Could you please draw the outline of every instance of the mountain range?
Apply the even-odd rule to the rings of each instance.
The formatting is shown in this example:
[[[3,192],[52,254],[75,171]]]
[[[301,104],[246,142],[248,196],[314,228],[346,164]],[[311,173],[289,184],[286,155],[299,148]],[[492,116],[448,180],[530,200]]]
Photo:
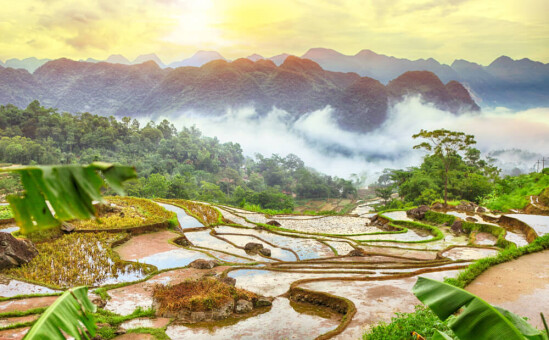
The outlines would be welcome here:
[[[354,55],[346,55],[331,49],[321,48],[312,48],[300,57],[317,62],[325,70],[337,72],[354,72],[361,76],[373,78],[385,84],[408,71],[429,71],[433,73],[445,83],[453,80],[462,83],[471,93],[481,107],[491,107],[502,106],[514,109],[524,109],[549,106],[549,64],[533,61],[529,59],[514,60],[508,57],[504,56],[498,58],[488,65],[484,66],[461,59],[456,60],[450,65],[442,64],[432,58],[426,59],[411,60],[378,54],[370,50],[363,50]],[[126,65],[136,65],[149,61],[153,61],[161,68],[174,68],[188,66],[200,67],[214,60],[228,60],[216,51],[198,51],[192,57],[166,64],[155,54],[142,55],[131,61],[121,55],[111,55],[105,62]],[[0,62],[0,66],[25,69],[31,73],[50,60],[46,59],[27,58],[22,60],[16,59],[9,59],[4,63]],[[256,54],[246,57],[254,62],[260,60],[271,60],[279,67],[290,54],[282,54],[268,58]],[[89,58],[85,61],[97,63],[102,61]]]
[[[63,58],[47,62],[31,74],[26,70],[0,67],[0,104],[12,104],[24,107],[37,98],[43,105],[71,112],[88,112],[105,115],[128,116],[146,116],[154,114],[175,114],[190,110],[208,114],[223,114],[227,108],[239,108],[253,105],[260,114],[267,113],[274,107],[288,111],[294,120],[303,114],[330,106],[335,110],[339,125],[349,130],[366,131],[374,129],[385,121],[389,106],[410,94],[420,94],[423,100],[441,109],[457,113],[480,109],[464,86],[454,80],[444,84],[434,73],[427,71],[414,71],[406,72],[385,85],[377,80],[350,72],[346,73],[327,71],[314,61],[289,55],[280,66],[267,59],[252,60],[243,58],[230,62],[218,59],[209,62],[199,67],[189,66],[162,69],[152,60],[136,65],[126,65],[118,63],[75,61]]]

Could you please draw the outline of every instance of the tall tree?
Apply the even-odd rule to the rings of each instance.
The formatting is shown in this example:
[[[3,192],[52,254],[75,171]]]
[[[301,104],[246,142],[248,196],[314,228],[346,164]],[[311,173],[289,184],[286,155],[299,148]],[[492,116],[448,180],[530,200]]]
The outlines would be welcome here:
[[[413,139],[422,138],[428,140],[424,142],[414,146],[413,149],[425,149],[438,157],[442,160],[444,167],[443,177],[444,185],[444,203],[447,207],[448,189],[448,175],[452,162],[452,158],[459,155],[460,152],[468,149],[470,145],[476,144],[476,142],[473,135],[468,135],[462,132],[448,131],[450,130],[443,129],[428,131],[422,129],[418,134],[413,135]]]

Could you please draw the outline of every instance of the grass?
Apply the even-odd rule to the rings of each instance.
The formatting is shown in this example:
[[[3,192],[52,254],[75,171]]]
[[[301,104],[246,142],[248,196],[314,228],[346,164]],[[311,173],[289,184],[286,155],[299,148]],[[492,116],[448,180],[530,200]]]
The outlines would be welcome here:
[[[426,338],[431,338],[437,329],[453,335],[446,323],[442,321],[428,308],[419,304],[412,313],[396,313],[396,316],[392,318],[390,323],[383,322],[370,329],[368,332],[363,334],[362,340],[388,340],[392,339],[407,340],[414,340],[419,339],[411,334],[415,332]]]
[[[493,192],[482,200],[481,204],[492,210],[497,210],[506,212],[512,209],[523,209],[529,202],[529,196],[534,195],[540,195],[545,188],[549,187],[549,173],[534,173],[511,177],[507,177],[497,182]]]
[[[111,339],[116,337],[115,333],[119,326],[121,324],[126,321],[131,320],[136,318],[147,317],[153,318],[156,317],[154,309],[143,309],[139,307],[135,311],[128,315],[122,316],[103,309],[98,309],[94,316],[96,323],[105,325],[97,329],[97,335],[100,335],[102,339]],[[165,334],[163,330],[157,330],[160,331]],[[127,332],[131,332],[135,330],[130,330]],[[153,330],[157,329],[150,329]]]
[[[179,284],[171,286],[155,285],[153,292],[153,297],[159,304],[158,312],[162,315],[166,313],[174,312],[176,313],[182,309],[188,309],[194,311],[207,311],[221,306],[228,301],[242,299],[249,301],[258,297],[256,294],[232,286],[210,277],[205,277],[198,280],[187,280]]]
[[[163,222],[167,220],[174,224],[175,214],[165,209],[153,201],[145,199],[132,197],[107,197],[106,199],[109,204],[115,204],[114,211],[98,212],[99,213],[96,219],[84,220],[79,220],[71,222],[79,229],[87,229],[91,230],[98,229],[116,229],[129,228]]]
[[[39,253],[34,259],[18,268],[14,268],[4,272],[13,277],[33,282],[37,282],[54,287],[67,287],[79,285],[98,285],[107,279],[114,278],[123,273],[147,273],[151,268],[137,263],[128,263],[121,261],[111,248],[111,244],[123,238],[124,234],[101,233],[87,234],[72,233],[61,237],[53,241],[36,244]]]
[[[456,216],[451,215],[437,212],[430,210],[425,212],[425,216],[424,218],[426,221],[434,223],[440,225],[446,224],[446,225],[450,226],[455,222],[456,218]]]
[[[11,209],[8,204],[7,206],[0,206],[0,219],[10,219],[14,217]]]
[[[218,225],[223,223],[222,216],[218,210],[213,207],[209,205],[199,203],[187,200],[179,199],[158,199],[159,202],[170,204],[177,206],[185,210],[187,214],[195,218],[205,226],[213,226]]]

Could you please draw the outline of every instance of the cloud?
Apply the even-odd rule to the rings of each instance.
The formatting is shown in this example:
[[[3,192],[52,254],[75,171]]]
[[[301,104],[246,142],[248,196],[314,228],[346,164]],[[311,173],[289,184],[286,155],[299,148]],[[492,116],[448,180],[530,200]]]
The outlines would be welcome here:
[[[506,149],[521,149],[536,154],[540,154],[549,150],[549,122],[546,118],[549,113],[549,108],[544,108],[515,112],[502,108],[486,110],[481,113],[469,113],[458,116],[421,103],[418,97],[411,97],[391,108],[387,121],[375,131],[365,134],[346,131],[339,128],[334,119],[334,111],[328,106],[324,109],[304,114],[296,121],[290,124],[290,115],[286,112],[276,108],[264,116],[259,116],[252,107],[238,110],[227,110],[225,114],[218,116],[206,115],[202,113],[189,111],[166,117],[152,117],[156,122],[166,118],[178,127],[195,125],[207,136],[216,137],[223,142],[236,142],[240,144],[245,154],[253,157],[257,152],[268,156],[275,153],[281,155],[293,153],[302,158],[307,165],[327,174],[347,178],[354,173],[367,173],[369,183],[375,181],[384,168],[403,168],[419,165],[425,153],[411,148],[420,141],[412,139],[412,135],[423,129],[429,130],[443,128],[460,131],[475,135],[478,144],[476,145],[485,155],[489,152]],[[517,161],[523,153],[516,151],[507,156],[503,153],[498,153],[503,159],[499,166],[514,167],[521,164]],[[530,161],[533,156],[529,155],[521,168],[525,171],[532,166]]]

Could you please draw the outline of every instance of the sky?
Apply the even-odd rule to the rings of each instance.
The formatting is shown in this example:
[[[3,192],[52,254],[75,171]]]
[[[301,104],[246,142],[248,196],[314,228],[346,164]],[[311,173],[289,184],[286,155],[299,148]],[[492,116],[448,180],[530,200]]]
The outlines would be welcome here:
[[[81,0],[73,1],[51,0],[0,0],[0,59],[33,57],[43,58],[104,59],[112,54],[121,54],[132,60],[140,54],[156,53],[165,63],[189,57],[198,50],[216,50],[226,57],[232,59],[258,53],[267,57],[282,53],[302,55],[311,47],[326,47],[351,55],[367,48],[378,53],[412,59],[432,57],[444,63],[450,63],[455,59],[465,59],[485,65],[504,54],[514,59],[528,58],[549,63],[549,0],[267,0]]]

